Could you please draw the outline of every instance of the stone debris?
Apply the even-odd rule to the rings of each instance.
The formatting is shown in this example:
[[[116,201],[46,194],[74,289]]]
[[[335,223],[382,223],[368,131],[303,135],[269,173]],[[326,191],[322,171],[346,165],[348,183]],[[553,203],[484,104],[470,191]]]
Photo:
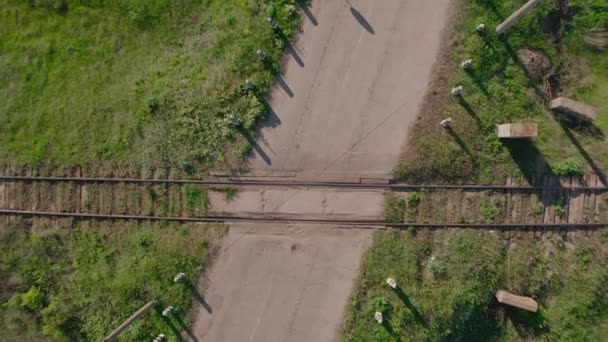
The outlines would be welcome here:
[[[532,80],[536,82],[540,81],[548,74],[551,69],[551,65],[549,59],[541,50],[524,48],[517,51],[518,58],[519,58]]]

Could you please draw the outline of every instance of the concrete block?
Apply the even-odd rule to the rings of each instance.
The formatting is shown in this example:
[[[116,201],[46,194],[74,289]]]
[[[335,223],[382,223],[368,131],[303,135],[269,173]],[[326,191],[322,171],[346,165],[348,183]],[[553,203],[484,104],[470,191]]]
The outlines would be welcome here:
[[[501,34],[506,31],[516,23],[525,15],[535,7],[541,0],[530,0],[520,8],[514,12],[505,20],[501,24],[497,26],[496,31],[497,34]]]
[[[510,123],[506,124],[496,125],[496,131],[499,138],[515,139],[524,138],[532,138],[538,136],[538,128],[536,123]]]
[[[575,101],[571,99],[564,97],[559,97],[550,101],[550,108],[555,111],[563,115],[568,119],[578,121],[586,122],[590,122],[597,117],[597,113],[594,108],[583,103]]]
[[[508,292],[503,290],[498,290],[495,295],[498,301],[498,302],[512,306],[532,312],[537,312],[538,308],[538,303],[530,297],[519,296]]]

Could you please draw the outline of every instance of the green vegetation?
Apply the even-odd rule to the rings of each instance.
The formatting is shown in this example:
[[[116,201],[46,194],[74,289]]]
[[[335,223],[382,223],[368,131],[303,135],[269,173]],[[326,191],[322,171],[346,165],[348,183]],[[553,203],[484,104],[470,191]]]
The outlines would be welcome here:
[[[566,215],[565,205],[566,205],[564,197],[559,197],[554,205],[555,213],[560,217],[564,217],[565,213]]]
[[[572,159],[568,159],[564,161],[557,163],[552,166],[552,169],[555,174],[559,176],[572,176],[581,175],[584,173],[582,163],[578,160]]]
[[[537,205],[532,208],[531,213],[534,216],[538,217],[542,215],[544,208],[544,206],[540,203],[537,204]]]
[[[399,223],[403,222],[405,207],[405,198],[396,195],[391,192],[385,194],[384,209],[384,217],[387,222],[395,223]]]
[[[278,63],[283,46],[299,25],[298,7],[288,0],[242,1],[196,1],[178,2],[166,0],[148,1],[124,0],[110,1],[54,0],[0,0],[0,98],[0,159],[13,165],[51,163],[64,166],[88,162],[107,161],[142,166],[178,166],[188,173],[203,172],[211,167],[236,168],[251,149],[247,140],[254,131],[257,122],[268,112],[264,97],[280,67]],[[269,15],[275,18],[281,30],[274,32],[265,21]],[[263,49],[267,57],[263,63],[256,58],[256,49]],[[231,124],[230,115],[235,115],[241,123],[237,130]],[[245,79],[251,79],[255,84],[253,91],[245,88]]]
[[[238,188],[233,186],[226,186],[221,188],[221,190],[224,192],[225,200],[229,202],[233,200],[237,196],[238,192]]]
[[[418,192],[413,192],[409,194],[407,200],[408,206],[417,207],[420,202],[420,196]]]
[[[579,236],[572,242],[557,236],[536,241],[526,238],[505,243],[495,233],[447,229],[435,232],[420,231],[414,236],[405,232],[376,232],[373,246],[363,263],[361,275],[349,304],[344,325],[344,341],[452,341],[527,340],[594,341],[601,340],[608,332],[608,313],[605,309],[608,300],[605,294],[608,289],[608,271],[605,244],[608,240],[608,234],[604,232],[601,240]],[[518,294],[531,296],[540,302],[540,312],[534,314],[499,305],[493,297],[497,289],[505,289]],[[395,291],[385,284],[387,277],[395,278],[399,286]],[[381,326],[373,318],[376,311],[382,311],[385,321]]]
[[[480,214],[483,219],[486,223],[493,223],[500,216],[501,212],[501,208],[500,204],[496,198],[489,197],[487,200],[481,204],[480,209]]]
[[[186,206],[189,212],[196,212],[201,211],[201,214],[206,214],[208,207],[209,203],[208,196],[208,191],[206,187],[202,187],[198,185],[189,184],[185,186],[186,202]]]
[[[530,181],[536,173],[578,174],[608,168],[608,145],[605,140],[608,125],[608,52],[593,49],[584,43],[584,35],[592,29],[608,29],[608,7],[604,0],[572,0],[568,2],[574,14],[571,20],[558,21],[557,1],[543,1],[503,36],[497,37],[493,29],[513,11],[522,5],[521,1],[474,0],[462,2],[460,17],[457,24],[452,49],[442,62],[449,65],[438,79],[425,107],[422,118],[412,133],[409,150],[395,172],[397,178],[410,182],[453,182],[476,181],[487,183],[504,180],[507,175],[523,175]],[[562,94],[587,103],[598,110],[599,116],[592,125],[573,126],[556,119],[548,109],[547,102],[549,84],[552,97]],[[533,122],[539,124],[539,137],[530,141],[500,141],[495,134],[495,124],[510,122]],[[548,68],[537,75],[525,69],[518,51],[523,48],[541,51],[549,58]],[[444,117],[454,118],[452,129],[446,132],[439,128],[438,123]],[[449,97],[450,89],[457,85],[464,85],[462,97]],[[459,64],[470,57],[473,61],[470,69],[462,70]],[[474,32],[478,23],[485,23],[487,29],[481,34]]]
[[[161,332],[176,340],[175,333],[187,325],[189,320],[187,314],[191,306],[192,290],[189,284],[196,284],[199,273],[208,263],[212,251],[210,241],[226,230],[208,226],[189,227],[176,225],[137,225],[133,223],[114,227],[110,226],[93,228],[85,225],[65,231],[25,228],[21,225],[5,227],[0,231],[0,326],[4,340],[29,341],[44,338],[58,340],[84,340],[99,341],[142,305],[153,299],[158,300],[160,311],[165,305],[175,306],[177,315],[166,321],[159,312],[151,312],[138,321],[122,334],[121,340],[139,341],[150,340]],[[185,284],[173,284],[173,277],[179,272],[185,272],[190,280]]]

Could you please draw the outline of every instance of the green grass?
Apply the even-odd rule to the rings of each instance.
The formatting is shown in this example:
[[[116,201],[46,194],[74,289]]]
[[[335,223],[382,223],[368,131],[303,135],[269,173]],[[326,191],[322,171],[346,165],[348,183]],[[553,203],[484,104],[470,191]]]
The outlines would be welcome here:
[[[604,309],[608,303],[606,296],[608,273],[605,245],[608,235],[604,230],[602,238],[577,236],[574,240],[575,247],[562,237],[544,238],[541,243],[524,239],[513,240],[507,245],[495,234],[470,230],[442,230],[437,232],[419,231],[415,236],[405,232],[376,232],[373,246],[366,257],[354,293],[349,302],[343,329],[344,341],[456,341],[521,340],[598,341],[608,333],[608,314]],[[541,304],[539,313],[533,314],[501,306],[493,299],[497,289],[504,289],[534,298]],[[398,290],[392,289],[385,284],[386,277],[395,278],[399,286]],[[376,311],[381,311],[386,319],[384,324],[378,325],[373,318]]]
[[[189,323],[188,313],[190,309],[192,294],[188,284],[173,284],[173,278],[177,272],[185,272],[191,284],[197,284],[198,275],[209,262],[212,239],[225,230],[207,226],[151,225],[139,225],[132,223],[117,227],[91,227],[85,224],[70,231],[57,231],[45,229],[25,228],[21,225],[5,226],[0,232],[0,327],[6,340],[84,340],[99,341],[146,302],[155,299],[159,301],[158,310],[169,305],[176,307],[177,316],[167,321],[156,310],[149,313],[124,332],[120,340],[138,341],[151,340],[160,333],[164,333],[172,340],[176,340],[174,329],[179,330]]]
[[[207,188],[196,185],[189,184],[185,186],[186,202],[186,208],[191,212],[197,212],[201,211],[201,214],[206,214],[209,205],[208,192]]]
[[[605,100],[608,96],[608,52],[593,51],[583,43],[583,33],[592,28],[608,28],[608,8],[602,0],[568,2],[575,8],[574,20],[562,23],[564,36],[558,44],[540,30],[540,26],[555,8],[555,2],[543,2],[519,22],[503,37],[497,37],[494,32],[496,25],[521,5],[521,1],[474,0],[462,3],[451,48],[444,62],[448,65],[443,72],[443,77],[430,96],[427,112],[413,131],[408,152],[395,171],[396,178],[411,182],[437,181],[444,182],[477,181],[487,183],[504,180],[507,175],[531,177],[533,173],[552,172],[554,166],[573,158],[581,161],[581,170],[586,172],[608,169],[608,146],[605,135],[608,131],[608,108]],[[545,53],[560,76],[564,95],[590,104],[598,110],[599,116],[592,128],[574,128],[562,125],[554,118],[539,95],[544,96],[543,81],[535,81],[528,77],[516,55],[517,50],[524,47],[538,49]],[[494,133],[495,125],[510,122],[533,122],[539,124],[539,137],[531,141],[501,142]],[[454,118],[453,134],[448,134],[439,129],[438,122],[444,117]],[[461,102],[449,95],[450,88],[459,84],[465,86]],[[474,59],[471,71],[460,70],[459,63],[468,58]],[[480,35],[473,30],[478,23],[486,23],[486,34]]]
[[[107,161],[142,166],[180,166],[188,173],[203,172],[210,168],[237,168],[250,150],[246,137],[254,132],[257,121],[265,116],[267,105],[263,98],[279,68],[278,62],[285,39],[291,37],[299,24],[298,7],[287,0],[247,1],[197,1],[177,2],[165,0],[146,1],[130,0],[99,2],[72,0],[34,0],[28,1],[0,0],[0,98],[0,159],[15,165],[49,163],[65,166],[88,162]],[[264,19],[269,15],[275,16],[284,36],[275,34]],[[265,49],[268,58],[265,64],[257,60],[255,53],[258,48]],[[235,114],[243,124],[238,130],[230,125],[229,114]],[[255,91],[246,91],[243,84],[248,77],[256,83]]]
[[[385,194],[384,209],[384,217],[387,222],[395,223],[399,223],[403,222],[404,218],[405,207],[406,199],[390,192]]]

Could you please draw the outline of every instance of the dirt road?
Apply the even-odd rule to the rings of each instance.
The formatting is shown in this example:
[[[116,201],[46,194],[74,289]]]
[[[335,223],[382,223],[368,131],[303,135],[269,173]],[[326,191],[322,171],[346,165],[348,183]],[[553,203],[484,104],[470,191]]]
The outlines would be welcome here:
[[[201,341],[258,341],[262,342],[285,341],[331,341],[337,339],[338,327],[360,263],[361,255],[369,242],[370,230],[334,230],[312,226],[278,227],[251,226],[232,227],[222,247],[221,256],[208,273],[209,285],[202,300],[204,304],[199,306],[197,319],[192,330],[196,338]]]
[[[408,128],[415,120],[431,75],[433,65],[440,48],[442,32],[448,23],[449,0],[348,0],[312,0],[312,10],[302,5],[304,25],[298,43],[287,47],[285,72],[277,80],[269,101],[273,112],[261,130],[250,165],[253,174],[308,178],[315,177],[348,178],[385,176],[390,173],[408,137]],[[211,271],[206,275],[209,286],[201,286],[209,308],[200,307],[193,329],[196,338],[203,341],[331,341],[338,340],[338,331],[362,255],[369,241],[369,231],[276,227],[241,226],[232,228]],[[381,209],[382,199],[374,197],[311,191],[292,194],[268,192],[243,192],[238,208],[212,196],[213,210],[294,213],[311,215],[344,214],[376,215]]]
[[[250,164],[252,171],[299,171],[303,177],[311,174],[354,175],[360,176],[389,174],[407,140],[408,127],[415,119],[430,77],[435,59],[439,52],[442,32],[448,20],[449,0],[390,0],[374,1],[354,0],[312,1],[312,10],[305,10],[303,32],[293,47],[287,49],[285,71],[271,92],[270,104],[274,111],[263,129]]]

